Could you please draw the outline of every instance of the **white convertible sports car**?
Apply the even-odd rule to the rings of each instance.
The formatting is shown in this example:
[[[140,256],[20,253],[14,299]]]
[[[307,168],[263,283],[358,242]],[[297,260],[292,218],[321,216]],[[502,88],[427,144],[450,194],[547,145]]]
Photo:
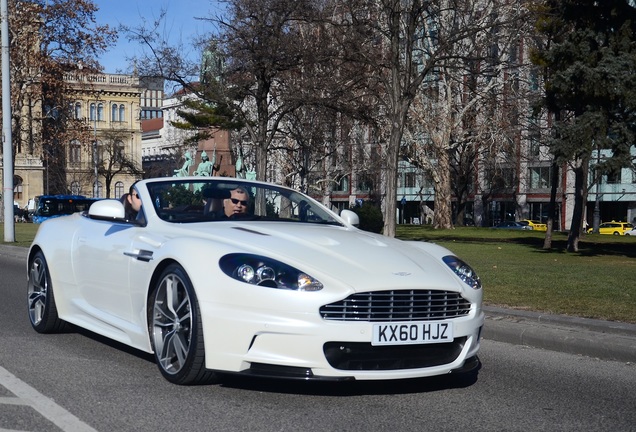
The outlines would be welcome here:
[[[357,229],[358,215],[346,209],[339,216],[311,198],[292,189],[266,183],[219,177],[174,177],[143,180],[134,185],[143,207],[135,219],[126,219],[122,202],[109,199],[97,201],[85,212],[46,221],[40,227],[28,254],[28,315],[35,330],[44,334],[62,331],[69,323],[153,354],[164,378],[179,385],[213,381],[220,372],[310,380],[380,380],[422,377],[475,370],[479,364],[477,356],[483,319],[481,282],[472,269],[448,250],[432,243],[401,241]]]

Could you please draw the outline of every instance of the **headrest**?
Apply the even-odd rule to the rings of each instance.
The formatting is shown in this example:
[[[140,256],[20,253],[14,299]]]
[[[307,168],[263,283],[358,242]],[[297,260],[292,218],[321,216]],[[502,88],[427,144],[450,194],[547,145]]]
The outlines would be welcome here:
[[[221,199],[231,198],[230,197],[231,195],[229,190],[225,189],[221,189],[214,187],[207,187],[202,190],[202,194],[204,198]]]

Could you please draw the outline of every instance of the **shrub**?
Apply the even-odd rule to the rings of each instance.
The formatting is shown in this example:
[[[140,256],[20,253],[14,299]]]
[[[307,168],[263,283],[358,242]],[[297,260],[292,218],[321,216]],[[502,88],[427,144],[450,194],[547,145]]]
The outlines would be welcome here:
[[[366,231],[377,233],[382,233],[384,222],[380,208],[371,202],[364,202],[361,206],[357,206],[350,209],[358,215],[360,222],[359,228]]]

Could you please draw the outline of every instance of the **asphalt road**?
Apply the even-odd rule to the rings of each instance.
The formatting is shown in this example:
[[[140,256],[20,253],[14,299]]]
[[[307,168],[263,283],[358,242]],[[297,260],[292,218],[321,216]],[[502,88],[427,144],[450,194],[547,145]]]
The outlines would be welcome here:
[[[170,384],[162,378],[151,357],[84,332],[74,332],[58,335],[39,335],[31,329],[26,313],[26,280],[24,259],[3,252],[0,248],[0,404],[0,431],[202,431],[452,431],[461,430],[496,431],[636,431],[636,364],[627,362],[612,361],[484,339],[480,356],[483,366],[475,382],[457,382],[442,378],[372,383],[325,384],[227,378],[219,385],[183,387]]]

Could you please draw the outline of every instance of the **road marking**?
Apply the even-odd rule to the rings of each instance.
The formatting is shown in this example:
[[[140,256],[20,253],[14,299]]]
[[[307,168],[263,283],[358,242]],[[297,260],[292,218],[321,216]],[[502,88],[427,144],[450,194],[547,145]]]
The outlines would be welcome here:
[[[80,420],[69,412],[22,381],[5,369],[0,366],[0,385],[13,393],[18,399],[22,400],[22,404],[30,406],[65,432],[96,432],[98,431]],[[6,398],[4,397],[0,399],[0,403],[20,404],[13,398]]]

